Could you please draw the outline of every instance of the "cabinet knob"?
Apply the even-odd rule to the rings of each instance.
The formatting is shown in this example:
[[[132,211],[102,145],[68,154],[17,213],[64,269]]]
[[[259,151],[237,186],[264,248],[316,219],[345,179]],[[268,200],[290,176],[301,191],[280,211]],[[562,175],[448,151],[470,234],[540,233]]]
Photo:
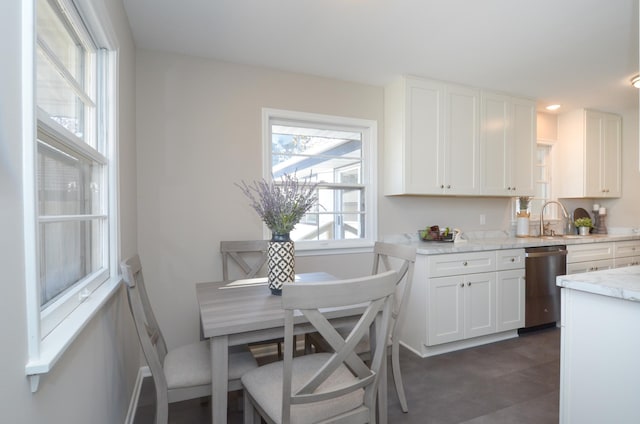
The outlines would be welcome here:
[[[511,262],[515,262],[515,258],[511,258]]]
[[[464,287],[464,283],[460,283],[460,287]]]
[[[444,185],[442,183],[441,188],[442,189],[444,189]]]
[[[467,286],[471,286],[471,282],[469,282],[468,281]]]
[[[447,189],[450,189],[451,187],[451,185],[447,185]]]
[[[468,263],[466,260],[464,263],[463,261],[463,266],[467,266],[468,264]]]
[[[514,191],[516,191],[517,190],[515,186],[511,189]]]

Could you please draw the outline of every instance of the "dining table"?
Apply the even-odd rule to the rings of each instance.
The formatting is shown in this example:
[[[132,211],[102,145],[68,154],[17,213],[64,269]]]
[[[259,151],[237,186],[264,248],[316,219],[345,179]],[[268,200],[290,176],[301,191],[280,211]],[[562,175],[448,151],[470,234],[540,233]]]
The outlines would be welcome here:
[[[282,308],[281,297],[271,294],[265,277],[231,281],[196,283],[196,296],[198,301],[202,336],[210,341],[212,394],[211,407],[213,424],[227,424],[228,363],[230,347],[284,337],[284,309]],[[335,327],[353,325],[364,311],[364,305],[351,305],[346,307],[328,308],[322,311],[325,316]],[[386,357],[381,371],[378,395],[378,405],[379,423],[387,423]],[[296,274],[294,284],[309,282],[336,281],[337,277],[325,272]],[[300,313],[295,322],[294,334],[304,334],[315,330]]]

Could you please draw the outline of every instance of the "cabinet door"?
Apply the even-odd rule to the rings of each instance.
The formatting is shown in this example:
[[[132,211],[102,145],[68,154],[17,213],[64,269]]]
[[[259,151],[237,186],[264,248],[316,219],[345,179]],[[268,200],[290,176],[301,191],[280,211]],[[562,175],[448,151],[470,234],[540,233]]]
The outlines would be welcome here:
[[[521,328],[525,326],[525,276],[524,269],[519,269],[515,270],[497,272],[496,291],[496,313],[496,329],[498,332]]]
[[[587,110],[585,116],[585,135],[586,145],[585,159],[586,197],[621,197],[621,120],[619,116],[607,113]]]
[[[444,182],[443,186],[444,194],[461,195],[478,194],[480,188],[478,180],[479,176],[478,168],[479,162],[479,105],[480,99],[479,90],[453,85],[447,85],[445,104],[445,135]]]
[[[602,133],[602,188],[606,197],[621,197],[621,120],[619,116],[610,114],[603,114]]]
[[[496,273],[484,273],[482,274],[473,274],[465,276],[464,299],[464,325],[465,323],[464,338],[470,338],[495,333],[496,329],[496,307],[495,303],[496,295],[495,289],[496,285]]]
[[[436,82],[408,79],[407,84],[406,110],[407,110],[405,158],[405,188],[407,193],[420,194],[441,194],[444,186],[445,151],[443,146],[444,140],[444,99],[445,85]]]
[[[481,118],[482,124],[480,173],[481,171],[481,190],[483,194],[502,196],[522,196],[535,194],[534,175],[534,160],[536,137],[536,110],[534,101],[527,99],[511,97],[495,93],[483,91],[481,99]]]
[[[429,280],[428,301],[428,324],[427,345],[435,345],[460,340],[464,338],[464,302],[463,297],[465,288],[464,281],[462,276],[434,278]]]
[[[537,121],[536,110],[536,105],[534,101],[528,99],[516,98],[512,98],[512,154],[509,162],[509,166],[511,177],[510,187],[514,196],[535,196],[534,165],[534,161],[536,145],[536,125]]]
[[[509,183],[509,164],[510,150],[508,144],[508,133],[510,106],[508,97],[493,93],[482,91],[481,114],[482,118],[481,159],[482,189],[483,194],[503,196],[512,194],[507,188]]]
[[[586,197],[602,197],[604,194],[604,190],[601,184],[602,170],[601,144],[602,128],[602,121],[599,113],[592,111],[586,111],[585,116],[585,185]]]

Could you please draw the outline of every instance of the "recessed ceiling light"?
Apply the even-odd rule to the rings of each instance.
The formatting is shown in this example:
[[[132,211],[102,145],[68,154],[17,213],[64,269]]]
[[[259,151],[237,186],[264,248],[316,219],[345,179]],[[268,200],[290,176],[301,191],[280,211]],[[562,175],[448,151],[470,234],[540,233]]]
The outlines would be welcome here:
[[[636,75],[631,81],[633,87],[640,88],[640,75]]]
[[[561,106],[560,104],[554,104],[546,107],[547,110],[552,111],[558,110]]]

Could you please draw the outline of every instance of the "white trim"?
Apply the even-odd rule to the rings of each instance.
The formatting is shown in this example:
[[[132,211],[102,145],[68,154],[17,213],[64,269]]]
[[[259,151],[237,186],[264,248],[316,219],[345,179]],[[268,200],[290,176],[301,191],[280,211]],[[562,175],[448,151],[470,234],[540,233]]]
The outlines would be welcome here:
[[[100,47],[109,50],[104,54],[108,64],[107,97],[107,117],[109,126],[105,129],[109,151],[107,155],[109,159],[107,177],[110,185],[108,204],[111,224],[108,230],[109,248],[104,254],[105,263],[109,264],[112,275],[88,296],[84,291],[80,293],[82,302],[48,334],[41,339],[42,322],[38,281],[37,232],[36,160],[37,120],[35,92],[36,82],[35,65],[36,45],[35,0],[22,0],[22,53],[21,62],[23,75],[27,75],[22,84],[23,197],[26,301],[27,322],[28,360],[24,370],[29,379],[32,392],[37,391],[41,375],[49,372],[89,322],[119,289],[121,282],[118,265],[120,252],[119,237],[118,178],[118,95],[118,64],[117,41],[106,10],[101,2],[89,1],[79,2],[83,17],[88,17]],[[55,122],[48,128],[56,128]]]
[[[262,172],[263,178],[270,180],[271,156],[270,124],[272,120],[299,121],[304,124],[310,123],[330,126],[359,127],[362,131],[363,176],[368,193],[365,197],[365,237],[360,239],[308,241],[296,242],[296,252],[303,251],[299,256],[306,256],[314,254],[355,253],[372,246],[377,237],[377,174],[378,160],[377,155],[378,145],[377,122],[373,120],[286,110],[269,108],[262,108],[262,145],[263,167]],[[263,225],[263,237],[269,239],[271,234],[267,227]],[[327,252],[327,250],[335,250],[335,252]]]
[[[40,354],[36,357],[30,357],[25,367],[26,376],[38,378],[40,374],[44,374],[49,372],[67,349],[89,322],[120,287],[122,281],[119,276],[111,279],[100,286],[86,301],[82,303],[50,333],[39,342]],[[37,391],[37,384],[32,385],[32,392]]]
[[[126,417],[125,416],[124,424],[134,424],[135,417],[138,405],[143,383],[145,378],[152,376],[148,366],[143,366],[139,368],[132,395],[130,401]]]
[[[39,286],[38,282],[39,268],[37,254],[37,220],[36,179],[35,175],[36,163],[36,140],[35,85],[35,43],[35,0],[22,0],[22,55],[21,59],[23,79],[22,86],[22,114],[23,182],[23,199],[25,266],[25,272],[28,352],[29,358],[40,357],[40,343]]]

